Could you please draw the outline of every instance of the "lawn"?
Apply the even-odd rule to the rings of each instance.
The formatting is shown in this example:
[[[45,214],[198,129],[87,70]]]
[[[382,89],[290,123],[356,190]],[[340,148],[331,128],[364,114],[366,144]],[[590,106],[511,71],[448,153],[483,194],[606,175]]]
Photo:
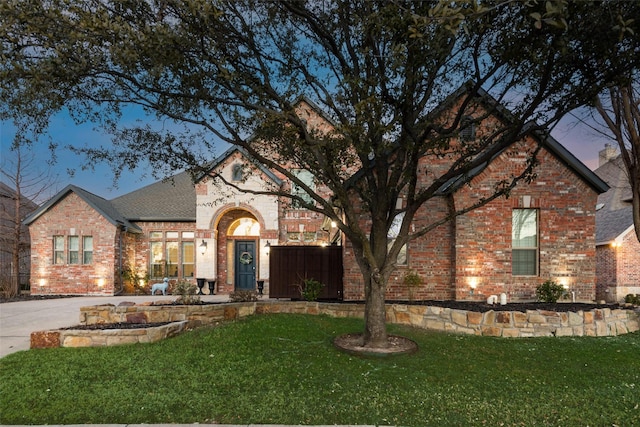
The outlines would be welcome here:
[[[446,334],[390,325],[390,331],[413,338],[421,346],[418,354],[364,359],[341,353],[332,346],[332,338],[338,334],[362,330],[362,320],[281,314],[256,316],[214,328],[201,328],[156,344],[102,348],[30,350],[0,358],[0,424],[173,423],[282,424],[357,424],[417,426],[587,426],[640,426],[640,333],[604,338],[557,338],[505,339]]]

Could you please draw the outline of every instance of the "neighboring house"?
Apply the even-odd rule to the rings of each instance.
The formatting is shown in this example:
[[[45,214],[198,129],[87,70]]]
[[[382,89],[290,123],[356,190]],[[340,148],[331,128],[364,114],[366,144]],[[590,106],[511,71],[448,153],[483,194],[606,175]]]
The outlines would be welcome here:
[[[632,193],[625,166],[622,157],[614,147],[608,145],[600,153],[599,167],[594,171],[598,176],[608,183],[610,189],[598,197],[596,219],[597,299],[612,302],[622,302],[627,294],[640,294],[640,244],[635,233],[633,221]]]
[[[121,290],[124,284],[119,273],[123,269],[149,275],[152,282],[163,278],[216,280],[216,292],[227,293],[240,289],[255,289],[257,280],[264,280],[268,292],[271,277],[269,248],[285,246],[321,246],[342,243],[342,268],[344,272],[339,295],[347,300],[362,300],[364,296],[362,277],[355,261],[352,248],[321,214],[289,206],[274,196],[249,194],[221,184],[220,177],[237,186],[260,191],[267,186],[297,192],[284,177],[254,161],[244,151],[234,148],[229,150],[209,165],[209,172],[192,184],[187,173],[177,174],[172,182],[160,182],[109,201],[72,186],[66,188],[26,220],[31,230],[33,246],[33,289],[38,292],[110,295]],[[542,147],[538,155],[537,179],[518,185],[507,198],[499,198],[480,208],[452,220],[407,245],[387,291],[388,299],[443,299],[476,300],[503,293],[511,300],[524,301],[534,299],[536,286],[549,279],[562,283],[579,300],[592,301],[595,297],[596,274],[595,257],[595,206],[598,195],[608,189],[607,185],[553,138],[533,134],[496,155],[491,162],[474,171],[470,185],[462,185],[462,180],[450,180],[415,217],[416,226],[490,195],[495,184],[519,171],[526,163],[527,153],[539,143]],[[328,129],[332,125],[312,103],[303,99],[298,108],[310,125]],[[424,285],[409,290],[401,280],[408,270],[418,272]],[[483,131],[482,125],[471,132],[463,132],[463,138],[474,138]],[[298,170],[298,177],[312,184],[308,171]],[[508,120],[508,115],[500,110],[490,120]],[[446,155],[440,165],[429,162],[429,168],[446,167]],[[483,94],[488,103],[495,102]]]
[[[16,223],[19,222],[30,213],[37,209],[38,205],[34,202],[23,196],[18,202],[16,191],[4,183],[0,181],[0,282],[8,281],[13,274],[12,266],[15,262],[14,253],[16,237]],[[19,266],[18,270],[19,274],[18,282],[21,288],[27,288],[29,283],[30,261],[31,263],[29,233],[27,227],[20,223],[20,241],[18,247],[18,262]],[[16,203],[19,204],[20,218],[16,218]]]

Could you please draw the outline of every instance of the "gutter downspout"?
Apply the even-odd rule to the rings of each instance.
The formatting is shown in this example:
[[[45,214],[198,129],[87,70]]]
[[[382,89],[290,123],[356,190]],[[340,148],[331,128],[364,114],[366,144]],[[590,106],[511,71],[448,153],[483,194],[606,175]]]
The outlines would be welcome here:
[[[123,242],[123,233],[127,232],[128,228],[122,224],[119,228],[119,240],[118,253],[119,251],[118,258],[118,277],[117,281],[119,285],[119,289],[114,289],[114,296],[122,294],[124,290],[122,272],[123,246],[122,248]]]

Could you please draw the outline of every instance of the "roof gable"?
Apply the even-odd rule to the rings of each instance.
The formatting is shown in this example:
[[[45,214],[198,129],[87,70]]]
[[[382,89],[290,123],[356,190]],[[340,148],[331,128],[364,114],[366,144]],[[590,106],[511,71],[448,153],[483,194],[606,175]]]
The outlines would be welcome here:
[[[117,227],[121,226],[126,228],[130,231],[136,233],[143,232],[140,228],[133,224],[119,212],[117,208],[109,201],[74,185],[68,185],[25,219],[23,224],[29,225],[39,218],[47,213],[52,207],[65,198],[71,193],[75,194],[113,225]]]
[[[237,153],[244,157],[261,172],[270,180],[274,182],[277,186],[282,184],[282,180],[278,177],[268,168],[253,157],[244,148],[233,146],[227,150],[221,155],[213,161],[204,167],[206,172],[202,173],[196,180],[197,183],[208,176],[222,165],[224,164],[227,159]]]
[[[598,200],[598,208],[596,212],[596,244],[607,244],[617,239],[626,234],[633,225],[633,207],[629,200],[631,193],[630,185],[627,177],[627,173],[621,155],[612,159],[595,170],[595,173],[609,184],[610,188],[607,192],[599,195]]]
[[[569,151],[547,131],[542,130],[533,122],[524,124],[523,133],[528,134],[535,138],[542,146],[559,160],[595,191],[599,194],[606,192],[609,188],[606,182],[597,175]],[[451,179],[440,188],[439,194],[447,194],[456,190],[467,181],[479,174],[494,160],[508,149],[505,147],[490,159],[467,173]],[[478,88],[473,102],[478,102],[491,109],[499,120],[506,122],[514,121],[513,115],[484,89]],[[459,98],[472,89],[471,84],[465,84],[445,100],[446,101],[431,114],[442,114],[445,109],[451,107]]]

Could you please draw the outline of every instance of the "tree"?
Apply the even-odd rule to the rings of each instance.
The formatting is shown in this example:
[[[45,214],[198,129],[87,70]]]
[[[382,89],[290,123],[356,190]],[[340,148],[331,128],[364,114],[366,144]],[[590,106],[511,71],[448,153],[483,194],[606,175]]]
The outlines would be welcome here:
[[[14,147],[10,156],[3,158],[0,174],[2,178],[0,196],[0,259],[8,261],[0,272],[0,280],[5,296],[10,297],[20,294],[20,274],[27,270],[28,262],[29,246],[26,229],[22,224],[23,219],[38,207],[37,203],[47,196],[48,192],[55,183],[48,170],[38,169],[34,163],[34,155],[24,155],[20,147]]]
[[[614,139],[620,150],[622,159],[626,170],[632,194],[633,217],[635,233],[640,242],[640,71],[636,70],[626,82],[607,88],[595,101],[595,110],[601,119],[603,124],[599,130]],[[610,133],[601,131],[608,129]]]
[[[502,1],[306,0],[230,0],[84,1],[53,0],[24,2],[13,0],[0,5],[0,24],[4,55],[0,73],[2,99],[6,100],[0,114],[17,120],[27,118],[32,132],[43,132],[52,113],[67,108],[79,121],[93,120],[115,135],[112,147],[84,149],[91,160],[109,160],[117,169],[134,167],[141,155],[176,169],[186,167],[200,172],[218,139],[244,149],[257,160],[279,172],[302,190],[291,193],[275,187],[263,190],[330,217],[350,241],[364,279],[366,306],[364,340],[368,347],[387,346],[384,305],[386,284],[402,248],[409,240],[424,236],[439,224],[508,192],[519,180],[532,178],[535,151],[525,169],[497,184],[493,195],[472,206],[460,206],[445,219],[411,228],[415,214],[451,180],[469,181],[471,173],[528,132],[550,128],[567,112],[592,100],[602,87],[639,61],[632,23],[620,28],[616,17],[638,16],[639,5],[631,2]],[[119,130],[118,121],[123,105],[136,104],[160,118],[201,127],[203,136],[159,132],[143,126]],[[314,101],[333,121],[329,132],[317,130],[296,113],[296,100],[302,95]],[[493,116],[501,117],[482,138],[458,143],[460,131],[471,126],[483,126]],[[288,165],[311,171],[318,186],[308,186]],[[388,230],[399,225],[397,238],[388,248]],[[327,200],[314,189],[327,187],[333,196]],[[497,101],[479,107],[481,93]],[[449,159],[446,167],[434,167],[442,157]],[[458,88],[463,88],[454,100],[448,96]],[[440,109],[444,103],[455,110]]]

